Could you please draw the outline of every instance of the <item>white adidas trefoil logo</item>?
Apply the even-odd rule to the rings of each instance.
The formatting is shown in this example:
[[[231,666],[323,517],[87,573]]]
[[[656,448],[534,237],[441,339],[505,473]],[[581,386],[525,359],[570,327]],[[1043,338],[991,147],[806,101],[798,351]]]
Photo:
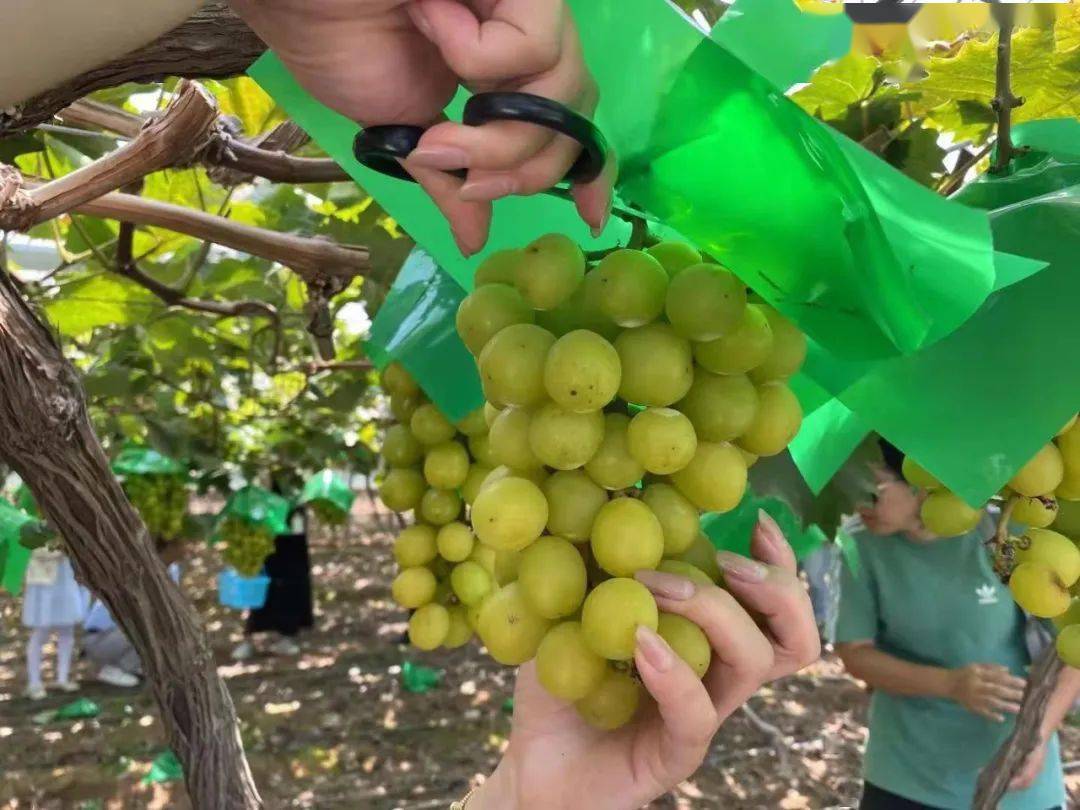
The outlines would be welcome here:
[[[979,605],[993,605],[999,603],[997,588],[990,584],[985,584],[976,588],[976,593]]]

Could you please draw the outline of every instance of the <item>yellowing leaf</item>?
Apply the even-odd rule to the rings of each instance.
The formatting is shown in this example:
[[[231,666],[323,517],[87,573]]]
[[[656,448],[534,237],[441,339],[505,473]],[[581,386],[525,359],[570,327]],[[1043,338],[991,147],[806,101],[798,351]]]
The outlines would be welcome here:
[[[875,88],[879,61],[872,57],[850,53],[836,61],[828,64],[816,71],[809,84],[795,93],[791,98],[808,112],[827,120],[839,117],[852,105],[869,97]]]
[[[239,77],[220,82],[205,82],[214,93],[224,114],[234,116],[241,122],[245,134],[250,136],[262,133],[284,120],[284,115],[270,96],[265,93],[254,80],[247,77]]]
[[[1080,5],[1073,3],[1057,6],[1057,18],[1054,29],[1055,46],[1058,52],[1064,53],[1080,49]]]

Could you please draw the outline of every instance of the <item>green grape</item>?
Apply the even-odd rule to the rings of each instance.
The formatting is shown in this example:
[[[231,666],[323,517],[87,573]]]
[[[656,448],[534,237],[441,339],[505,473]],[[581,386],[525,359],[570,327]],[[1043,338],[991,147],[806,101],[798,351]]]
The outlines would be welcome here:
[[[1062,630],[1058,635],[1055,644],[1059,656],[1066,665],[1073,668],[1080,668],[1080,626],[1070,625]]]
[[[682,560],[670,559],[665,559],[657,566],[657,570],[662,572],[681,576],[692,581],[695,585],[708,587],[715,584],[713,579],[699,568],[689,563]]]
[[[518,572],[518,582],[531,607],[542,617],[552,619],[568,616],[576,612],[584,599],[587,586],[586,568],[580,552],[569,541],[555,537],[541,537],[522,552]]]
[[[610,731],[622,727],[632,720],[637,711],[641,696],[641,686],[627,674],[609,667],[603,681],[588,695],[575,703],[575,707],[581,717],[592,726],[602,730]]]
[[[719,376],[698,368],[694,374],[693,383],[686,395],[677,406],[691,422],[699,440],[711,442],[722,442],[734,440],[745,433],[752,425],[759,406],[759,395],[757,390],[745,375]]]
[[[698,364],[708,371],[717,374],[744,374],[765,362],[772,352],[773,338],[768,319],[760,305],[750,304],[746,308],[738,325],[730,332],[714,340],[693,344],[694,357]]]
[[[224,542],[223,560],[242,576],[253,577],[260,573],[268,556],[274,552],[275,545],[273,534],[263,527],[250,524],[240,518],[230,517],[225,519],[219,530],[219,537]]]
[[[614,347],[601,336],[587,330],[576,330],[564,335],[553,344],[546,358],[544,372],[545,389],[555,403],[566,410],[578,413],[584,413],[600,410],[613,400],[618,390],[621,377],[621,369],[619,356]]]
[[[481,262],[474,275],[474,289],[491,284],[501,284],[514,285],[518,266],[522,257],[522,251],[518,249],[507,249],[494,252]]]
[[[696,451],[697,439],[693,426],[688,418],[679,411],[669,408],[650,408],[636,414],[631,420],[627,432],[627,445],[631,454],[650,473],[664,475],[676,472],[688,464]]]
[[[621,362],[622,375],[618,395],[627,402],[654,407],[667,407],[682,399],[690,389],[694,379],[692,354],[690,342],[676,334],[669,324],[656,323],[625,331],[616,338],[614,345]]]
[[[468,622],[469,626],[473,633],[478,632],[479,622],[479,616],[484,604],[487,600],[486,599],[476,605],[468,606],[465,609],[466,618]]]
[[[453,593],[450,583],[446,580],[445,575],[438,571],[434,571],[434,566],[429,566],[436,575],[437,582],[436,591],[432,601],[437,604],[448,607],[456,603],[456,598]]]
[[[184,522],[188,504],[188,491],[184,478],[174,475],[147,474],[128,477],[125,481],[123,487],[131,503],[139,513],[151,536],[164,541],[172,541],[178,539],[183,532]]]
[[[495,420],[501,412],[502,409],[489,402],[485,402],[483,408],[484,418],[489,430]]]
[[[931,492],[921,506],[920,513],[922,522],[926,529],[941,537],[959,536],[973,530],[978,524],[982,516],[982,510],[972,508],[956,495],[946,490]]]
[[[533,324],[518,324],[504,329],[494,336],[484,348],[479,357],[479,369],[486,400],[503,405],[529,406],[540,402],[546,395],[543,383],[543,370],[547,354],[556,339],[553,334]]]
[[[931,491],[942,487],[942,483],[909,456],[905,456],[902,463],[902,472],[903,476],[908,482],[914,486]]]
[[[334,504],[328,501],[319,499],[309,502],[307,505],[312,512],[319,523],[325,526],[332,526],[334,527],[346,525],[348,514]]]
[[[1059,631],[1071,625],[1080,624],[1080,599],[1073,598],[1070,603],[1069,608],[1063,613],[1053,617],[1053,623]]]
[[[437,585],[436,577],[432,571],[425,567],[410,567],[402,570],[391,583],[391,592],[394,599],[400,606],[411,609],[420,607],[431,602],[435,596]]]
[[[467,442],[470,454],[475,461],[480,464],[489,467],[497,466],[497,462],[491,450],[490,433],[474,436],[468,438]]]
[[[582,629],[586,642],[593,651],[609,660],[624,661],[632,659],[636,648],[636,629],[640,624],[656,631],[658,624],[658,610],[654,597],[645,586],[633,579],[625,578],[612,578],[600,583],[587,595],[582,609],[581,620]]]
[[[1016,566],[1011,575],[1009,582],[1009,587],[1015,601],[1025,611],[1039,618],[1054,618],[1069,609],[1071,600],[1070,594],[1067,588],[1063,587],[1052,569],[1038,562],[1025,562]]]
[[[381,374],[381,382],[384,389],[388,394],[404,397],[414,397],[420,395],[420,388],[412,376],[400,363],[395,361],[387,365]]]
[[[747,304],[746,287],[732,273],[716,265],[699,264],[685,269],[672,279],[667,291],[665,309],[668,320],[677,333],[690,340],[699,341],[715,340],[736,330],[741,323]]]
[[[482,565],[492,576],[496,584],[501,587],[516,580],[522,552],[518,551],[497,551],[478,542],[474,547],[470,559]]]
[[[392,511],[402,513],[414,509],[419,506],[427,486],[423,476],[418,470],[407,468],[391,469],[385,476],[379,490],[380,497],[386,507]]]
[[[585,270],[585,258],[579,246],[572,240],[562,234],[550,234],[534,241],[524,249],[515,274],[515,281],[517,289],[532,308],[538,310],[550,310],[567,301],[572,295],[583,279]]]
[[[460,493],[466,504],[471,506],[482,487],[485,480],[493,469],[481,463],[475,463],[470,466],[468,474],[465,481],[460,488]]]
[[[436,531],[433,527],[419,523],[403,529],[396,539],[393,551],[395,559],[400,566],[404,568],[423,566],[434,560],[438,553],[436,543]]]
[[[439,604],[432,603],[420,607],[410,618],[408,624],[409,639],[413,646],[425,651],[431,651],[443,644],[448,635],[450,627],[450,617],[447,608]]]
[[[1040,449],[1038,453],[1021,468],[1008,483],[1009,487],[1018,494],[1031,497],[1052,495],[1063,479],[1065,470],[1062,453],[1052,441]]]
[[[523,408],[508,407],[500,413],[493,424],[489,434],[491,456],[496,465],[503,465],[515,470],[529,470],[541,467],[542,463],[536,456],[529,443],[529,430],[532,414],[529,409]]]
[[[672,483],[690,502],[703,511],[727,512],[735,508],[744,497],[747,481],[747,468],[742,456],[733,445],[726,443],[715,443],[699,441],[695,455],[688,466],[671,476]]]
[[[469,468],[469,455],[463,446],[455,441],[449,441],[429,448],[424,461],[424,476],[430,486],[439,489],[451,490],[456,489],[464,483],[467,477]]]
[[[662,528],[664,545],[663,552],[664,556],[675,556],[687,550],[698,536],[700,523],[699,514],[695,506],[674,487],[665,483],[651,483],[643,490],[642,501],[654,513]]]
[[[457,520],[462,510],[462,501],[457,492],[450,490],[429,489],[423,494],[420,504],[420,515],[426,522],[435,526],[442,526]]]
[[[452,522],[441,527],[436,534],[435,539],[437,553],[444,559],[451,562],[460,562],[468,559],[472,552],[475,544],[475,537],[470,527],[462,522]]]
[[[519,665],[533,658],[550,625],[549,621],[535,612],[528,603],[518,583],[513,582],[494,592],[484,601],[477,618],[477,632],[492,658],[504,665]]]
[[[678,557],[678,561],[689,564],[701,571],[714,583],[723,584],[723,575],[716,558],[717,550],[706,535],[700,532],[693,544]]]
[[[611,500],[600,509],[593,526],[590,544],[594,559],[601,568],[616,577],[631,576],[639,570],[655,568],[662,558],[664,547],[664,538],[661,524],[648,506],[641,501],[631,498],[623,497]]]
[[[797,398],[787,385],[780,382],[764,384],[757,389],[758,397],[757,409],[752,422],[738,438],[738,443],[740,447],[758,456],[772,456],[783,452],[798,432],[802,421],[802,410]]]
[[[1022,535],[1022,545],[1016,550],[1015,557],[1017,563],[1033,562],[1045,565],[1053,571],[1058,581],[1066,588],[1076,583],[1080,576],[1080,551],[1074,542],[1062,534],[1048,529],[1030,528]]]
[[[645,475],[645,469],[629,451],[628,432],[630,418],[624,414],[610,413],[604,416],[604,433],[600,446],[585,466],[585,470],[591,479],[606,490],[620,490],[632,487]]]
[[[667,272],[656,259],[644,252],[630,249],[615,250],[602,259],[596,269],[603,292],[601,303],[602,311],[616,324],[625,328],[639,327],[649,323],[659,317],[663,311],[668,282]]]
[[[424,445],[431,446],[450,441],[456,434],[456,428],[443,415],[434,404],[429,403],[418,406],[410,421],[410,430],[418,441]]]
[[[606,286],[600,273],[594,270],[586,273],[585,279],[575,294],[580,310],[581,323],[580,327],[600,335],[610,342],[620,333],[621,329],[604,311],[603,301],[606,293]]]
[[[1012,520],[1023,525],[1035,528],[1046,528],[1053,524],[1057,516],[1059,509],[1058,503],[1053,497],[1043,497],[1034,498],[1019,497],[1013,509]]]
[[[481,486],[480,491],[483,491],[488,485],[505,478],[512,477],[522,478],[532,482],[538,487],[542,485],[549,475],[543,467],[538,467],[528,470],[513,470],[505,465],[501,465],[491,471]]]
[[[712,648],[706,636],[698,625],[679,615],[667,613],[660,613],[658,623],[657,633],[665,640],[675,653],[687,663],[699,678],[703,678],[712,660]]]
[[[473,636],[473,629],[468,618],[468,611],[471,607],[459,606],[448,607],[448,631],[442,645],[448,649],[455,649],[463,646],[469,642]]]
[[[480,541],[497,550],[515,551],[524,549],[541,535],[548,519],[548,507],[542,491],[537,485],[523,478],[507,477],[487,485],[483,488],[473,504],[471,515],[474,530]]]
[[[468,437],[486,434],[489,429],[486,419],[484,407],[478,407],[456,423],[457,429],[463,434]]]
[[[598,688],[608,671],[607,661],[591,650],[585,642],[580,625],[577,621],[566,621],[550,629],[541,642],[536,653],[536,671],[538,680],[548,693],[559,699],[572,702],[583,699]]]
[[[479,563],[472,561],[466,561],[455,565],[450,575],[451,586],[455,594],[461,603],[468,606],[480,602],[494,589],[494,584],[491,574]]]
[[[534,454],[544,465],[560,470],[570,470],[584,466],[598,450],[603,440],[605,431],[605,420],[602,412],[576,413],[565,410],[554,403],[548,402],[533,412],[528,431],[529,443]]]
[[[1077,424],[1080,419],[1080,413],[1072,415],[1065,424],[1054,437],[1061,437],[1069,433]]]
[[[671,279],[675,278],[678,274],[687,268],[702,263],[701,254],[689,244],[673,241],[666,241],[657,244],[647,249],[647,253],[658,261]]]
[[[457,332],[468,349],[474,356],[479,356],[487,344],[502,330],[512,325],[533,323],[535,317],[528,304],[514,287],[504,284],[491,284],[478,288],[460,303],[456,316]]]
[[[406,396],[391,394],[389,404],[391,414],[396,421],[404,424],[408,424],[416,410],[424,401],[422,397],[418,395],[414,396]]]
[[[801,368],[807,353],[807,337],[793,324],[771,307],[763,306],[762,309],[769,323],[773,338],[773,346],[769,357],[750,371],[749,376],[757,384],[790,378]]]
[[[549,513],[547,528],[551,534],[563,537],[574,542],[583,542],[589,539],[595,518],[600,509],[607,501],[607,493],[585,473],[576,471],[559,471],[551,475],[541,486],[548,503]]]

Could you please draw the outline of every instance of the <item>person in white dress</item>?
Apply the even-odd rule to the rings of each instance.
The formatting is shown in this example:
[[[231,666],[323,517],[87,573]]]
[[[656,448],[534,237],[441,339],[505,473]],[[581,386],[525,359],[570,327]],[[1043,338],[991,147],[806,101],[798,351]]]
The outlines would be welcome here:
[[[77,583],[71,563],[62,551],[41,546],[32,553],[26,572],[22,616],[23,625],[32,631],[27,646],[27,696],[34,700],[40,700],[47,696],[42,676],[43,649],[50,636],[56,635],[56,687],[62,691],[75,692],[79,685],[71,678],[71,668],[75,639],[75,628],[85,615],[86,605],[82,588]]]

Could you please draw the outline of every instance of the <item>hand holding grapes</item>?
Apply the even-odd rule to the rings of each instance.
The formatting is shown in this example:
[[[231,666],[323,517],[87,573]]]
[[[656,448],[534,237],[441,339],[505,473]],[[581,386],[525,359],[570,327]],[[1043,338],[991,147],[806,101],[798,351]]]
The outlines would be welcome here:
[[[795,574],[795,556],[775,523],[764,515],[753,533],[752,552],[756,561],[723,552],[718,557],[725,574],[726,589],[655,571],[642,572],[638,578],[653,592],[662,611],[692,620],[704,631],[714,652],[711,665],[703,680],[654,632],[640,627],[634,664],[655,703],[630,724],[614,732],[599,731],[582,720],[573,705],[551,697],[537,681],[535,662],[519,670],[513,725],[506,755],[492,776],[468,803],[468,809],[539,807],[558,809],[586,807],[625,810],[642,806],[690,776],[700,766],[712,737],[726,718],[766,681],[794,672],[817,657],[820,647],[809,600]]]
[[[965,708],[972,712],[997,722],[1004,722],[1004,713],[1015,714],[1019,711],[1025,684],[1024,679],[1012,675],[1006,667],[993,664],[973,664],[962,668],[952,671],[953,683],[952,695],[954,700]]]
[[[532,194],[549,188],[562,178],[581,151],[575,141],[537,126],[502,121],[475,128],[438,120],[460,84],[476,91],[522,91],[554,99],[583,114],[592,114],[597,102],[597,89],[584,63],[577,31],[563,0],[253,0],[231,0],[235,9],[278,54],[303,86],[323,103],[362,124],[433,124],[405,165],[448,219],[457,243],[465,255],[480,251],[487,237],[493,200],[514,194]],[[574,189],[582,218],[595,229],[602,228],[610,206],[614,169],[612,165],[600,179]],[[465,182],[446,172],[458,169],[469,170]]]

